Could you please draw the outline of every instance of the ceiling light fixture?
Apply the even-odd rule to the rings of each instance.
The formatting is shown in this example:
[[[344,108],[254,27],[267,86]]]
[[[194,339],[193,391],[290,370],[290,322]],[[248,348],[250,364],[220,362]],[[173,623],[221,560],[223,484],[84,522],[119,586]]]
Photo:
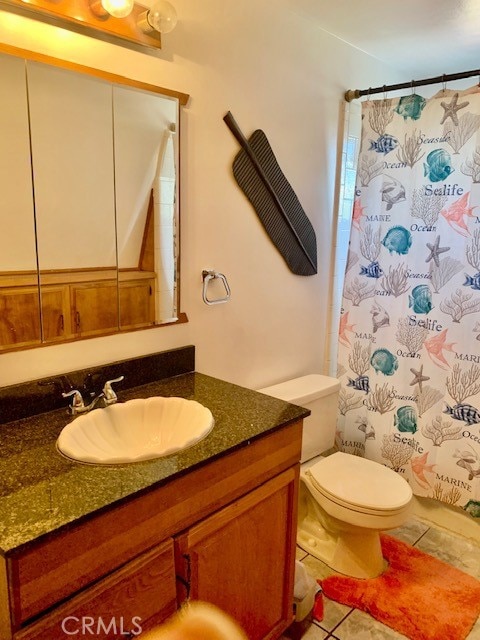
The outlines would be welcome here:
[[[104,10],[109,14],[114,17],[118,18],[122,18],[126,17],[131,14],[134,4],[134,0],[101,0],[101,4]]]
[[[145,33],[148,34],[156,31],[162,34],[171,32],[175,27],[177,23],[177,14],[175,9],[169,1],[165,0],[157,0],[152,6],[152,7],[140,15],[136,25]]]
[[[31,18],[111,42],[147,51],[161,48],[161,34],[166,34],[173,30],[178,22],[175,8],[166,0],[153,0],[153,4],[150,8],[131,0],[0,0],[0,8]]]

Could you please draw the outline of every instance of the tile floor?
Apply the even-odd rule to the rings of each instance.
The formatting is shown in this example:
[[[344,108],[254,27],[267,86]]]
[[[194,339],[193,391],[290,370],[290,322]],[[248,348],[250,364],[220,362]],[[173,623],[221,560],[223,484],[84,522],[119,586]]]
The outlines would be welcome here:
[[[460,536],[430,526],[418,520],[410,520],[401,528],[389,531],[388,533],[442,560],[475,577],[480,580],[480,547]],[[301,640],[322,640],[326,639],[337,640],[403,640],[405,636],[376,621],[368,614],[333,601],[324,596],[324,617],[322,621],[311,623]],[[302,561],[311,575],[316,578],[325,577],[333,572],[325,564],[297,548],[297,559]],[[469,635],[467,640],[480,640],[480,617]]]

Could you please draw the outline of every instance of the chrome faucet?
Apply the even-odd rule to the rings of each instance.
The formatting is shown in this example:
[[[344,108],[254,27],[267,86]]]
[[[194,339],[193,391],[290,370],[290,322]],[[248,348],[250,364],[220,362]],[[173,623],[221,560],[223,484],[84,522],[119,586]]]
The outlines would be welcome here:
[[[117,378],[107,381],[104,386],[101,395],[103,394],[104,402],[105,406],[108,406],[117,402],[118,399],[116,394],[111,385],[115,383],[123,381],[124,377],[123,375]]]
[[[88,405],[85,405],[81,392],[75,389],[62,393],[63,398],[72,397],[72,403],[69,405],[68,410],[71,415],[76,415],[88,412],[95,408],[99,401],[103,401],[104,408],[117,402],[118,399],[116,394],[112,387],[112,384],[123,380],[125,376],[120,376],[120,377],[107,381],[104,386],[102,392],[95,397],[93,399]]]

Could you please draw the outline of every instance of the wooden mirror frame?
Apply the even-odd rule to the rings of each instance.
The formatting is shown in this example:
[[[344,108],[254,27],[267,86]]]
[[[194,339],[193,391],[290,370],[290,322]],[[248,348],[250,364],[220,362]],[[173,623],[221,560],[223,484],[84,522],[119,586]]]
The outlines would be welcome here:
[[[0,43],[0,53],[9,55],[29,61],[42,63],[62,69],[88,75],[112,84],[136,89],[178,100],[179,110],[179,121],[181,117],[181,107],[185,106],[189,99],[189,95],[181,92],[139,81],[123,76],[42,54]],[[180,311],[180,227],[177,232],[178,238],[178,252],[176,262],[176,284],[177,320],[160,324],[153,324],[145,326],[121,328],[120,322],[116,329],[95,332],[95,334],[79,336],[75,335],[57,340],[42,341],[41,337],[30,344],[16,344],[0,345],[0,353],[41,347],[81,340],[108,335],[112,335],[150,328],[158,328],[187,322],[188,318],[185,313]],[[15,275],[9,276],[9,287],[22,286],[21,277],[19,282],[15,282]],[[37,272],[37,281],[39,304],[40,306],[41,289],[40,272]],[[178,125],[178,145],[180,149],[180,137],[181,127]],[[177,207],[180,215],[180,196],[178,191],[178,198]],[[178,167],[177,174],[180,182],[180,167]]]

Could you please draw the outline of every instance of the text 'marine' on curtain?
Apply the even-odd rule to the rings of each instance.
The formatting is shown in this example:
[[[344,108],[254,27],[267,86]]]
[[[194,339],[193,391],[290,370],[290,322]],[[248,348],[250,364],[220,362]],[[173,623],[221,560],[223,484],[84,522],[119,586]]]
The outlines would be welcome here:
[[[343,450],[378,461],[404,475],[416,495],[434,498],[464,509],[474,517],[480,518],[480,89],[476,87],[464,92],[442,91],[429,100],[414,94],[395,99],[367,101],[362,104],[362,136],[339,333],[340,414],[336,439]]]

